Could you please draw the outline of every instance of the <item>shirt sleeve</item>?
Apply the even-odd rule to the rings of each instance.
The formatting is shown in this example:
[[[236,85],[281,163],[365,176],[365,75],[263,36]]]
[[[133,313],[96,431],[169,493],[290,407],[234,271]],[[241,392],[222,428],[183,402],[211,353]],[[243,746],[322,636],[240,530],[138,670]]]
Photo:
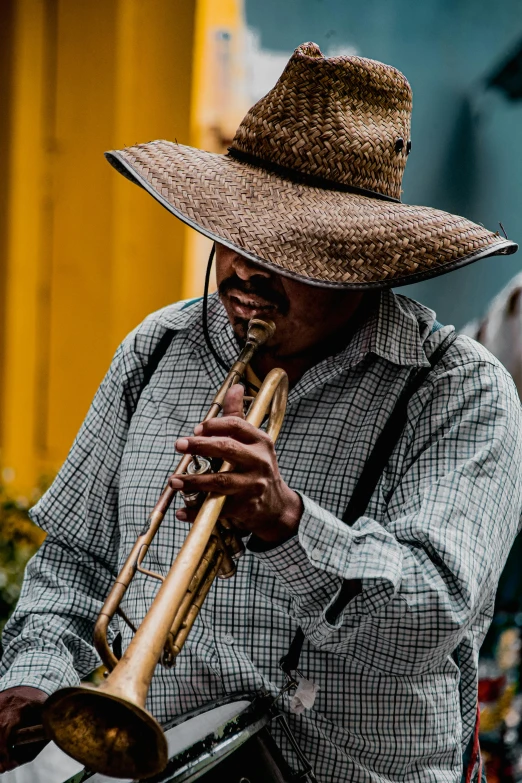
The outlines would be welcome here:
[[[94,624],[117,571],[118,545],[118,488],[120,464],[131,416],[138,398],[145,359],[135,346],[144,344],[138,328],[119,347],[64,464],[49,490],[31,511],[31,517],[47,534],[46,540],[27,566],[19,602],[3,633],[4,652],[0,666],[0,690],[20,685],[30,685],[50,694],[59,687],[76,683],[101,663],[92,644]],[[146,339],[145,353],[149,353],[150,344],[157,336]]]
[[[477,360],[443,369],[411,402],[408,443],[398,474],[386,492],[386,512],[381,520],[362,515],[351,528],[308,497],[303,497],[304,511],[297,536],[271,550],[254,553],[285,587],[292,599],[293,613],[311,643],[317,648],[352,657],[397,675],[424,672],[451,655],[491,598],[520,523],[522,503],[522,426],[520,402],[510,376],[497,363]],[[343,580],[361,580],[362,589],[334,622],[327,622],[327,611],[338,594]]]

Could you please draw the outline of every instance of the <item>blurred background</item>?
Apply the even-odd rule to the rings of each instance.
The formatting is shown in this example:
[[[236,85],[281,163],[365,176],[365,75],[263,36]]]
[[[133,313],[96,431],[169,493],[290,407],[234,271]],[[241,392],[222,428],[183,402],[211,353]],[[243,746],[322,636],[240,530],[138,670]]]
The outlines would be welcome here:
[[[15,602],[25,562],[42,538],[27,519],[27,510],[58,470],[120,340],[150,312],[178,299],[200,295],[209,246],[206,240],[180,224],[145,193],[118,176],[104,160],[103,151],[161,137],[223,153],[247,108],[273,86],[295,46],[314,39],[326,55],[357,54],[393,64],[405,73],[414,89],[412,151],[405,174],[403,200],[459,213],[518,242],[522,240],[522,20],[520,0],[365,0],[66,0],[0,0],[0,626]],[[520,779],[518,669],[522,607],[516,558],[501,587],[498,612],[483,655],[483,744],[489,757],[489,781]],[[512,257],[487,259],[449,275],[400,290],[434,308],[440,321],[463,328],[482,339],[489,303],[522,269],[521,253]],[[519,329],[502,338],[504,352],[522,348],[518,295],[522,279],[497,301],[497,324]]]

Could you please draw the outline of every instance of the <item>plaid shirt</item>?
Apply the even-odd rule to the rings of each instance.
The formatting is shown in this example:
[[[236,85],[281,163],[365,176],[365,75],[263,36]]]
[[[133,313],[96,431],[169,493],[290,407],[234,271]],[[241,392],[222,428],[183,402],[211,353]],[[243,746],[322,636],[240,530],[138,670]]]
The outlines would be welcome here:
[[[277,451],[282,476],[302,497],[305,507],[297,536],[267,552],[246,551],[234,579],[215,583],[174,670],[156,669],[147,707],[162,722],[226,694],[267,690],[276,695],[283,679],[277,664],[300,624],[306,635],[300,667],[320,687],[314,708],[288,718],[321,783],[353,781],[459,781],[463,752],[474,729],[478,651],[491,619],[496,585],[519,524],[522,501],[522,436],[520,403],[508,373],[485,349],[466,337],[459,337],[410,402],[406,426],[365,513],[351,529],[340,520],[364,464],[405,383],[451,330],[451,326],[432,333],[434,313],[405,297],[383,292],[375,309],[342,352],[313,366],[292,389]],[[31,513],[49,536],[28,566],[19,604],[4,633],[1,689],[25,683],[50,693],[62,685],[73,684],[100,663],[92,647],[93,624],[111,584],[176,463],[174,441],[198,424],[223,376],[203,340],[200,303],[178,303],[148,317],[120,346],[66,461],[51,488]],[[172,508],[148,553],[148,567],[165,574],[187,533],[188,524],[177,522]],[[219,300],[213,295],[210,306],[211,335],[223,358],[232,363],[238,350]],[[158,583],[139,574],[126,594],[124,610],[138,624],[158,588]],[[338,592],[343,579],[362,579],[363,589],[332,626],[324,613]],[[137,402],[145,364],[166,329],[176,332],[169,349]],[[283,736],[275,736],[292,763],[293,757]],[[124,646],[130,632],[123,626]]]

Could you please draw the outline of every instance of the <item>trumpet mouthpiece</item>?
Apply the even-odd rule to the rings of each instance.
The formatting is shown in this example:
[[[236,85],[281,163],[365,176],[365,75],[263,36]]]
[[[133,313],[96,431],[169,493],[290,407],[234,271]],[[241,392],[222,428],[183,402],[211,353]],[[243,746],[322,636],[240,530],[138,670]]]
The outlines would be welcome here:
[[[275,324],[270,320],[265,321],[257,318],[254,318],[249,321],[247,336],[247,342],[253,343],[258,347],[264,344],[272,337],[275,332],[276,328]]]

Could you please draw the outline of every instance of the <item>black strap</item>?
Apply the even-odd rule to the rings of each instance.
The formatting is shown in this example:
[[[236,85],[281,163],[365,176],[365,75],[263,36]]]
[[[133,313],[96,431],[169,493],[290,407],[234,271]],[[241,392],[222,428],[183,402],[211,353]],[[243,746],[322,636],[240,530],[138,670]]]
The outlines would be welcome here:
[[[400,395],[391,414],[379,436],[362,471],[343,516],[343,521],[350,526],[364,514],[379,480],[407,422],[407,408],[410,401],[458,336],[454,330],[444,340],[428,359],[430,364],[415,373]],[[332,624],[336,621],[349,602],[362,590],[361,580],[344,580],[336,599],[328,609],[325,615],[327,621]],[[291,672],[298,669],[300,656],[305,637],[302,629],[298,628],[287,654],[280,659],[280,666],[289,677]]]
[[[143,391],[150,381],[159,364],[169,347],[174,336],[174,331],[168,329],[160,339],[149,358],[147,365],[145,367],[144,376],[141,383],[137,400],[136,401],[136,406]]]
[[[395,446],[407,422],[407,410],[409,402],[426,380],[428,376],[441,359],[456,338],[456,332],[451,332],[429,358],[430,365],[417,372],[403,390],[399,397],[392,413],[380,434],[359,478],[354,491],[343,516],[343,521],[350,526],[364,513]]]
[[[229,366],[218,353],[213,344],[210,335],[208,324],[208,308],[209,290],[211,271],[213,261],[215,253],[215,243],[213,243],[207,264],[204,286],[203,303],[203,326],[204,338],[207,346],[211,352],[218,365],[228,373],[230,368]]]

